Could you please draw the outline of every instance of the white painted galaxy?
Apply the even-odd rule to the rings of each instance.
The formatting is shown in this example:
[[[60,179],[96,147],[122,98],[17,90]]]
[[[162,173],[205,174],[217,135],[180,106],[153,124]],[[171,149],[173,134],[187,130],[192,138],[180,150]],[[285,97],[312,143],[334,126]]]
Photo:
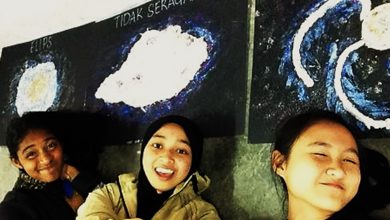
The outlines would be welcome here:
[[[17,87],[17,92],[15,102],[15,107],[16,105],[18,115],[22,116],[25,112],[36,111],[45,111],[49,109],[53,104],[55,100],[58,86],[57,79],[57,71],[53,62],[44,62],[32,67],[27,68],[20,78],[19,83]]]
[[[157,102],[169,99],[179,94],[194,78],[208,57],[207,44],[203,37],[196,37],[188,33],[183,32],[179,25],[168,25],[164,30],[148,30],[141,34],[140,38],[131,49],[126,60],[119,70],[108,76],[100,85],[95,94],[95,98],[102,99],[107,103],[117,103],[122,102],[130,106],[142,108]]]
[[[340,55],[337,61],[334,80],[334,85],[336,94],[339,98],[345,110],[352,114],[355,118],[363,123],[368,129],[373,128],[377,129],[382,128],[390,129],[390,117],[383,120],[377,120],[359,111],[353,103],[349,99],[343,90],[342,83],[342,73],[345,62],[351,53],[364,46],[380,51],[390,49],[390,3],[380,5],[371,10],[371,2],[368,0],[361,0],[362,9],[360,14],[360,18],[362,21],[362,39],[354,43],[345,49]],[[330,0],[325,3],[309,16],[301,25],[294,38],[292,53],[295,70],[298,76],[304,83],[307,87],[311,87],[315,84],[313,80],[302,65],[300,50],[305,34],[313,25],[316,21],[323,17],[326,12],[340,2],[340,0]]]

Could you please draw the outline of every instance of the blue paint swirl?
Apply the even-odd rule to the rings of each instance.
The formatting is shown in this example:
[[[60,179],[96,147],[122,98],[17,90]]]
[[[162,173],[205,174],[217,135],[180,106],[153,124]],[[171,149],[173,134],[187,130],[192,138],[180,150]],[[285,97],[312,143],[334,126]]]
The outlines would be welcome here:
[[[300,49],[302,65],[316,83],[323,81],[324,87],[326,91],[326,107],[342,114],[348,114],[343,107],[341,102],[336,95],[334,87],[334,80],[335,70],[340,54],[353,43],[361,39],[360,28],[357,32],[343,33],[349,27],[361,27],[361,22],[359,18],[362,7],[359,1],[350,1],[344,0],[339,2],[336,6],[328,10],[326,14],[316,22],[313,25],[305,35]],[[293,20],[291,25],[282,39],[283,50],[278,67],[278,74],[282,76],[286,79],[285,88],[295,88],[297,92],[297,98],[301,103],[309,102],[311,99],[319,97],[311,97],[310,91],[302,82],[298,77],[292,62],[292,49],[293,39],[295,34],[304,20],[326,2],[323,0],[315,1],[306,8],[301,10]],[[357,61],[359,57],[359,53],[353,52],[346,61],[342,74],[342,86],[346,95],[356,107],[360,111],[367,115],[376,119],[383,119],[390,116],[390,106],[388,101],[381,102],[369,99],[365,93],[357,85],[358,83],[355,78],[354,65]],[[390,78],[390,57],[385,63],[384,73]],[[363,130],[366,129],[360,121],[355,123]],[[382,95],[379,92],[378,96]]]

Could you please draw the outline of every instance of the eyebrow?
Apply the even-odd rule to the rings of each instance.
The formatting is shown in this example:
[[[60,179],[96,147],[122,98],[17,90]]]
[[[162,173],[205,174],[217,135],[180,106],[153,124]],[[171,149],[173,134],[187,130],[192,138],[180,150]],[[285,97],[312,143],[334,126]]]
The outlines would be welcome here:
[[[189,141],[183,139],[179,139],[179,142],[183,143],[189,146],[190,146],[190,145]],[[156,134],[152,136],[152,138],[155,137],[155,138],[159,138],[166,139],[166,137],[162,135]]]
[[[328,148],[332,146],[332,145],[329,144],[329,143],[318,141],[316,141],[311,143],[307,146],[312,147],[319,146]],[[346,152],[350,152],[356,154],[358,156],[359,154],[357,150],[358,149],[356,149],[352,147],[351,147],[347,149]]]
[[[50,136],[46,138],[45,137],[44,142],[47,142],[51,140],[57,140],[57,138],[53,136]],[[23,155],[26,151],[27,150],[32,147],[36,145],[34,144],[32,144],[27,146],[23,149],[22,153]]]

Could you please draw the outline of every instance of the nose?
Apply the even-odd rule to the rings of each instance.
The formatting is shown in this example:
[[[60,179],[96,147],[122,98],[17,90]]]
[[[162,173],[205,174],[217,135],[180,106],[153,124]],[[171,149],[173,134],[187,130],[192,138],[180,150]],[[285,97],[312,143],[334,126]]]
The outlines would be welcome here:
[[[342,178],[346,175],[344,170],[339,162],[333,162],[328,168],[325,173],[333,178],[338,179]]]
[[[173,157],[173,153],[169,150],[164,150],[166,151],[162,152],[159,158],[160,161],[166,163],[173,163],[174,161]]]
[[[39,156],[39,162],[43,164],[47,164],[50,163],[53,157],[52,156],[49,152],[43,151],[42,151]]]

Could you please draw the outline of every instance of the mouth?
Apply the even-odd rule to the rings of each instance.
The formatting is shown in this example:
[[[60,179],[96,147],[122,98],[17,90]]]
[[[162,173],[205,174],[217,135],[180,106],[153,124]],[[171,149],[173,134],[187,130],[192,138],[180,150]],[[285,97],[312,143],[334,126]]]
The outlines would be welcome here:
[[[344,190],[344,188],[342,184],[334,182],[329,182],[331,183],[320,183],[323,185],[331,187],[337,189]]]
[[[162,179],[166,180],[170,178],[174,173],[175,172],[171,169],[163,167],[158,167],[154,169],[156,170],[155,171],[158,176]]]
[[[53,166],[46,166],[48,167],[43,167],[39,169],[40,172],[45,171],[49,171],[49,172],[54,170],[56,168]]]

